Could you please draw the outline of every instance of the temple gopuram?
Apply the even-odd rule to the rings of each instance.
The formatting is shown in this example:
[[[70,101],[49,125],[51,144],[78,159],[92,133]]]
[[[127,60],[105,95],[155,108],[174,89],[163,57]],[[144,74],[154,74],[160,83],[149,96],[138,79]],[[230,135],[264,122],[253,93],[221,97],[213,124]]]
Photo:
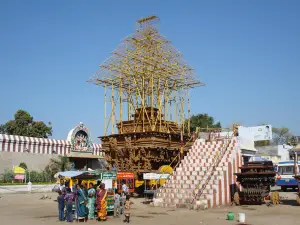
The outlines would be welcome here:
[[[67,137],[67,142],[71,143],[70,147],[70,151],[66,155],[69,159],[72,164],[73,170],[83,170],[83,169],[87,170],[88,168],[93,169],[98,169],[103,167],[104,161],[103,163],[104,153],[100,151],[100,154],[94,154],[94,150],[96,143],[95,145],[92,141],[91,136],[89,129],[82,123],[79,124],[79,125],[70,130]],[[101,151],[101,145],[97,144],[100,148]]]
[[[137,20],[135,33],[126,37],[120,45],[112,52],[111,56],[100,65],[100,69],[87,81],[103,87],[104,91],[104,135],[100,137],[107,162],[121,171],[134,171],[138,173],[157,171],[164,165],[176,165],[187,150],[191,147],[190,116],[190,89],[204,85],[193,71],[195,70],[183,60],[182,55],[171,43],[171,42],[159,33],[158,25],[159,19],[156,15]]]

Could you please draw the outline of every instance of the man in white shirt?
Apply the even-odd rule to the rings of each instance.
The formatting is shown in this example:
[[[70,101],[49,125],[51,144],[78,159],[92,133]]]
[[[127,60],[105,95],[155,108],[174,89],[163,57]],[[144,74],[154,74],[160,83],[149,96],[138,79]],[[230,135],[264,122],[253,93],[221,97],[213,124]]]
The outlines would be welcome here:
[[[128,193],[128,188],[126,184],[124,183],[122,183],[122,191],[126,196]]]

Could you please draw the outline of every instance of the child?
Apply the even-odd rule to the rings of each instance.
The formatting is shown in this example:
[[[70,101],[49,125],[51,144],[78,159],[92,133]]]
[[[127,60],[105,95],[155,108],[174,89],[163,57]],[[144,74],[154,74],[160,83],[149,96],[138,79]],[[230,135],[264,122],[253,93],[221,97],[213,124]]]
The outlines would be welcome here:
[[[64,221],[64,206],[65,208],[64,200],[64,196],[63,196],[61,191],[59,189],[58,194],[59,196],[57,198],[58,205],[59,217],[59,221]]]
[[[125,213],[124,211],[125,216],[125,220],[122,222],[126,222],[129,223],[130,221],[130,210],[132,202],[130,200],[130,196],[128,195],[126,196],[125,209]]]
[[[125,196],[124,192],[122,192],[120,198],[120,214],[122,214],[123,216],[124,212],[126,199],[126,194]]]
[[[119,217],[120,213],[120,195],[116,192],[114,196],[114,217]]]
[[[67,217],[66,215],[67,222],[73,222],[73,218],[72,211],[74,196],[73,193],[72,193],[70,188],[65,189],[67,190],[67,194],[65,195],[64,200],[66,201]]]

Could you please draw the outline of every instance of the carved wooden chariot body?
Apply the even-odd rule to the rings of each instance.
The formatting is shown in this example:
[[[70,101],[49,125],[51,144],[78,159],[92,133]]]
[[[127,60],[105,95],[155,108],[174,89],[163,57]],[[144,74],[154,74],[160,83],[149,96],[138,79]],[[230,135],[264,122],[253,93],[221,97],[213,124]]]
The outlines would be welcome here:
[[[119,170],[127,171],[146,172],[157,170],[164,165],[169,165],[174,160],[175,163],[180,159],[173,159],[179,154],[181,141],[180,129],[176,123],[169,121],[162,120],[162,123],[168,125],[163,127],[170,130],[160,131],[160,124],[157,124],[153,132],[151,129],[150,124],[146,124],[143,131],[142,120],[140,114],[140,110],[137,110],[137,113],[133,115],[133,120],[128,121],[124,121],[122,126],[119,122],[117,125],[118,129],[118,134],[114,134],[100,137],[104,151],[106,152],[106,160],[112,165],[116,165]],[[187,142],[189,138],[187,135],[183,135],[184,142]],[[187,151],[189,146],[188,144],[185,149]],[[153,109],[156,113],[157,113],[157,109]]]

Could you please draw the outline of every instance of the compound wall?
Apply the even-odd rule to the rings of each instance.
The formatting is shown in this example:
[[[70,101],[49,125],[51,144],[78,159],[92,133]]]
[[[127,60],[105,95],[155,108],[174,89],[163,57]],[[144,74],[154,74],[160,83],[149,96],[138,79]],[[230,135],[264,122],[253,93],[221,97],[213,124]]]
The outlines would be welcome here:
[[[18,165],[22,162],[26,163],[30,170],[42,170],[48,163],[50,159],[59,155],[65,156],[69,154],[71,150],[71,141],[50,139],[27,137],[23,136],[9,135],[0,134],[0,174],[6,169],[11,169],[14,165]],[[92,144],[93,155],[104,156],[104,152],[102,151],[101,144]]]

